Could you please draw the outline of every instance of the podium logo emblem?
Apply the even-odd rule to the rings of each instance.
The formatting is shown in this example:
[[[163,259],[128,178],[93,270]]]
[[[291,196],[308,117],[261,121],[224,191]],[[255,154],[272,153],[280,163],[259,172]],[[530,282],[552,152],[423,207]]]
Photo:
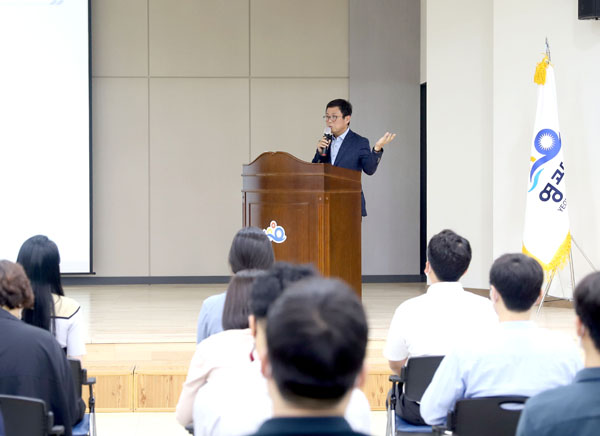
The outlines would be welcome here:
[[[280,226],[278,226],[276,221],[272,220],[269,227],[263,230],[267,236],[272,242],[279,243],[283,243],[287,238],[284,228]]]

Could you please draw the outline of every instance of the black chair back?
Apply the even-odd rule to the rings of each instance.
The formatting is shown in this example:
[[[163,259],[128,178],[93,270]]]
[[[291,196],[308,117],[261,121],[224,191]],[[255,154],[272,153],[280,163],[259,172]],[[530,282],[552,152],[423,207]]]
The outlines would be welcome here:
[[[76,397],[78,398],[82,398],[82,385],[84,382],[84,376],[81,365],[80,361],[76,359],[68,359],[69,362],[74,383],[75,387]]]
[[[7,395],[0,395],[0,407],[4,420],[5,431],[7,436],[16,436],[20,435],[35,436],[60,435],[64,434],[64,426],[53,426],[53,416],[52,412],[48,412],[44,401],[40,399]]]
[[[404,393],[406,398],[412,401],[420,402],[423,395],[434,375],[444,356],[422,356],[409,358],[407,364],[403,367],[401,377],[404,381]]]
[[[516,431],[520,415],[523,408],[528,397],[518,396],[500,396],[496,397],[486,397],[460,400],[456,403],[455,410],[448,415],[448,423],[447,428],[452,431],[452,435],[463,436],[478,436],[482,435],[491,436],[514,436]]]

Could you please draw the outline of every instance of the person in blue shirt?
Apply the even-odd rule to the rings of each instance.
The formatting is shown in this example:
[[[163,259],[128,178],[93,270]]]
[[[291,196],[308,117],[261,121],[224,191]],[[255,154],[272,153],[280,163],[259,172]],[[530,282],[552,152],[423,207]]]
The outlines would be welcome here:
[[[544,277],[543,269],[535,259],[519,253],[502,255],[493,264],[490,271],[490,298],[498,315],[499,325],[465,344],[458,346],[443,359],[421,401],[420,413],[427,424],[436,425],[445,423],[448,412],[454,409],[456,402],[461,399],[508,395],[533,396],[543,391],[570,383],[582,365],[579,351],[573,341],[565,335],[537,327],[530,319],[534,305],[541,299],[541,288]]]
[[[238,231],[233,239],[229,253],[229,264],[231,269],[234,274],[242,270],[249,269],[265,270],[271,267],[274,262],[274,255],[272,244],[269,239],[263,231],[255,227],[245,227]],[[226,297],[226,292],[211,296],[204,300],[198,317],[197,330],[197,343],[216,333],[223,331],[222,320],[223,311]]]
[[[579,283],[574,292],[574,303],[576,315],[576,331],[585,354],[585,368],[578,372],[573,383],[569,385],[546,391],[529,399],[521,415],[517,431],[517,436],[558,436],[569,435],[587,436],[598,435],[600,431],[600,272],[596,272],[587,276]]]

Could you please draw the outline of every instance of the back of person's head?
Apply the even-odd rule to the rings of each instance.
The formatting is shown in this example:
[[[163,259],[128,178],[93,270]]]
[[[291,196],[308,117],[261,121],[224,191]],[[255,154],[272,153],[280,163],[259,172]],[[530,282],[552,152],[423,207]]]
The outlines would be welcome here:
[[[596,349],[600,352],[600,272],[595,272],[588,275],[577,285],[573,295],[574,299],[574,305],[576,313],[582,323],[589,332]]]
[[[255,279],[265,272],[258,270],[242,270],[235,274],[231,279],[228,286],[224,306],[222,320],[222,325],[224,330],[237,329],[245,329],[249,327],[248,317],[249,313],[250,297],[250,293]]]
[[[470,263],[472,254],[470,245],[467,239],[457,234],[453,230],[446,229],[433,236],[429,242],[427,249],[427,259],[437,278],[443,282],[455,282],[459,280],[466,271]]]
[[[251,290],[250,307],[250,312],[255,318],[260,319],[266,318],[268,311],[271,306],[282,294],[289,285],[305,278],[317,276],[318,274],[311,265],[295,265],[284,262],[277,262],[261,276],[256,279]]]
[[[17,261],[24,269],[31,283],[35,297],[35,303],[33,309],[23,310],[23,320],[28,323],[51,331],[51,319],[54,314],[54,305],[51,293],[64,296],[60,275],[60,257],[57,245],[47,237],[42,235],[36,235],[26,240],[21,247],[18,254]]]
[[[0,260],[0,305],[9,309],[24,308],[28,308],[33,307],[34,301],[34,295],[29,281],[24,270],[21,265],[5,260]]]
[[[509,253],[501,256],[495,260],[490,270],[490,283],[497,291],[500,295],[507,309],[513,312],[524,312],[530,309],[539,297],[544,277],[544,273],[542,267],[535,259],[520,253]]]
[[[334,99],[327,104],[326,109],[331,108],[338,107],[343,116],[344,117],[353,115],[352,114],[352,106],[350,102],[344,99]]]
[[[270,268],[274,262],[274,255],[272,245],[269,239],[263,231],[255,227],[245,227],[238,231],[233,239],[229,253],[229,263],[233,273],[246,269],[255,269],[264,270]]]
[[[354,292],[341,280],[316,277],[303,280],[291,285],[273,305],[268,313],[266,333],[268,354],[272,377],[282,397],[292,403],[305,408],[315,408],[335,405],[355,384],[362,367],[366,350],[368,331],[366,316],[360,301]]]

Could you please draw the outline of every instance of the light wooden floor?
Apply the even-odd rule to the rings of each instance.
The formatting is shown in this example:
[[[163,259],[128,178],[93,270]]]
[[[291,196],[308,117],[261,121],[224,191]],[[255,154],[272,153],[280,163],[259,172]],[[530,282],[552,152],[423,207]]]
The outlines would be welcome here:
[[[75,299],[81,304],[88,331],[88,343],[95,344],[140,343],[195,343],[196,324],[197,316],[203,301],[207,297],[225,290],[226,285],[128,285],[124,286],[104,286],[68,287],[65,291],[67,295]],[[421,283],[413,283],[403,284],[363,284],[363,302],[368,316],[370,340],[385,340],[390,321],[397,306],[407,299],[422,294],[427,286]],[[548,328],[564,331],[574,335],[574,315],[572,309],[547,304],[536,321]]]
[[[65,293],[78,301],[81,305],[88,332],[88,354],[85,361],[128,364],[134,361],[181,364],[187,364],[195,348],[197,316],[204,298],[225,290],[225,285],[129,285],[125,286],[95,286],[66,288]],[[381,354],[391,319],[397,306],[404,301],[425,292],[426,285],[422,283],[395,284],[364,284],[363,289],[363,301],[369,321],[369,336],[368,363],[372,366],[387,367],[387,363]],[[540,325],[567,333],[575,338],[573,309],[563,307],[553,307],[549,303],[535,319]]]

